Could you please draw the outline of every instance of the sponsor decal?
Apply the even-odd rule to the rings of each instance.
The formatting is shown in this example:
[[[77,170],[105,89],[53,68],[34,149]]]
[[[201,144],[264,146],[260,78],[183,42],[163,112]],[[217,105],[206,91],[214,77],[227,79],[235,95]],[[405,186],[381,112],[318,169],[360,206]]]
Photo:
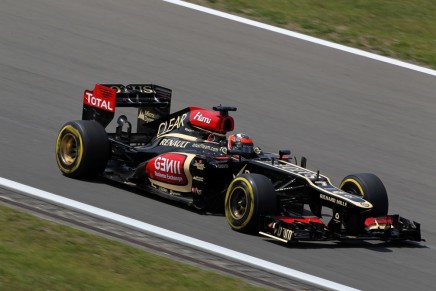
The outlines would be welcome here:
[[[160,187],[159,185],[158,190],[159,190],[163,192],[168,193],[168,189],[167,189],[163,187]]]
[[[212,151],[217,152],[219,151],[219,148],[213,146],[200,143],[195,143],[191,146],[194,148],[200,148],[200,149]]]
[[[181,162],[177,160],[171,159],[173,158],[168,158],[160,156],[158,156],[154,161],[154,165],[156,170],[158,170],[169,173],[174,174],[181,174]]]
[[[321,193],[320,195],[320,199],[322,199],[338,205],[345,207],[349,204],[348,203],[344,201],[337,199],[334,197],[329,196]]]
[[[293,233],[294,233],[291,229],[285,228],[281,226],[275,227],[276,226],[274,223],[273,228],[274,226],[274,232],[273,230],[274,235],[280,238],[282,238],[289,241],[292,240]]]
[[[148,176],[152,179],[172,184],[179,185],[186,185],[188,181],[186,176],[184,172],[184,163],[186,159],[186,155],[176,154],[163,154],[152,159],[146,166],[146,172]]]
[[[194,180],[201,182],[205,181],[204,180],[204,178],[199,176],[194,176],[193,179]]]
[[[225,169],[229,167],[229,165],[227,164],[216,164],[216,166],[215,164],[216,168],[221,169]]]
[[[191,191],[196,194],[201,195],[202,195],[202,190],[198,188],[192,188]]]
[[[194,127],[205,131],[209,133],[225,133],[229,131],[233,130],[234,125],[233,118],[228,116],[222,117],[224,116],[218,116],[216,112],[214,112],[199,108],[191,107],[190,109],[189,120],[190,124]]]
[[[336,198],[328,196],[324,194],[320,194],[320,198],[327,201],[334,203],[336,203]]]
[[[211,122],[211,118],[206,117],[201,114],[201,112],[197,112],[194,116],[194,120],[195,120],[208,124],[212,123]]]
[[[109,98],[94,96],[93,92],[87,91],[85,91],[84,98],[84,104],[92,106],[106,111],[113,112],[115,111],[115,95],[113,98]]]
[[[147,110],[140,110],[139,114],[138,115],[138,119],[140,119],[146,122],[147,123],[151,122],[159,118],[160,116],[158,114],[151,112]]]
[[[348,203],[344,201],[338,199],[336,202],[336,204],[337,204],[341,206],[346,207]]]
[[[164,146],[168,146],[182,148],[186,148],[186,146],[191,142],[186,141],[170,139],[164,138],[164,140],[163,138],[159,144],[159,145]]]
[[[220,150],[222,153],[226,155],[228,152],[228,151],[227,147],[221,147]]]
[[[162,122],[160,125],[159,124],[157,136],[160,136],[167,133],[173,131],[171,130],[177,129],[184,126],[184,120],[186,119],[187,115],[187,113],[186,113],[176,117],[171,118],[169,121]]]
[[[117,84],[109,87],[116,90],[116,93],[128,93],[132,91],[136,91],[140,93],[149,94],[153,94],[157,93],[152,89],[152,87],[148,85],[135,85],[131,84],[126,86],[122,85],[117,86]]]
[[[169,190],[169,194],[173,196],[181,196],[181,193],[171,190]]]
[[[205,166],[205,165],[202,160],[195,160],[193,166],[197,168],[199,170],[204,170]]]

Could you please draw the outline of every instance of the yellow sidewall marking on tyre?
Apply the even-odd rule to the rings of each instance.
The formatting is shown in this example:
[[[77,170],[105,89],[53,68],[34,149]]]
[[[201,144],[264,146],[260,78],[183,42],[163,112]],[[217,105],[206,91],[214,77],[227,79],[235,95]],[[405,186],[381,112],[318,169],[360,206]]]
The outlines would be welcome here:
[[[347,183],[351,183],[355,185],[359,189],[360,193],[364,198],[365,194],[360,184],[354,179],[350,178],[345,180],[341,183],[341,184],[339,188],[342,189],[343,186]]]
[[[229,202],[230,192],[232,192],[237,188],[233,189],[234,182],[235,184],[237,181],[241,181],[247,185],[248,191],[249,196],[250,195],[251,199],[249,213],[246,220],[239,226],[235,226],[231,221],[232,217],[228,210],[226,213],[226,217],[228,222],[231,224],[232,228],[237,229],[241,229],[245,227],[250,221],[252,217],[254,210],[254,196],[252,187],[249,181],[243,177],[235,178],[228,188],[226,195],[225,202],[226,209]]]
[[[56,158],[58,165],[62,172],[67,173],[71,173],[77,170],[77,169],[80,165],[83,153],[83,145],[82,138],[80,132],[71,125],[66,125],[68,126],[63,127],[58,136],[56,143]],[[75,164],[71,169],[67,169],[63,167],[62,163],[59,159],[59,155],[61,138],[63,134],[66,130],[67,131],[71,132],[74,136],[78,138],[79,142],[78,149],[77,148],[78,154],[75,163]]]

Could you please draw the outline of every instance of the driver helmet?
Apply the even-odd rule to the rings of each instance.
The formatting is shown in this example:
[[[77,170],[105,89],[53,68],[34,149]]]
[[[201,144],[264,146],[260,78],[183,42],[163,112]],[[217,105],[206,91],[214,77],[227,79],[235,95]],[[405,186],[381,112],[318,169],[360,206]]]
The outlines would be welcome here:
[[[249,149],[253,149],[253,142],[251,138],[246,134],[242,133],[237,133],[239,134],[230,135],[228,139],[228,149],[230,150],[234,150],[239,149],[237,150]]]

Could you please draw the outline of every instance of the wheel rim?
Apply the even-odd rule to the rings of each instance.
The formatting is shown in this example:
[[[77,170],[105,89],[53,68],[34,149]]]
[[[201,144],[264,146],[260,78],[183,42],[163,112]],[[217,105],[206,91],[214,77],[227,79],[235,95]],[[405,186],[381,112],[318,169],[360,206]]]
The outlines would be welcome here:
[[[63,163],[68,166],[72,165],[76,160],[78,156],[78,142],[76,137],[71,133],[66,133],[62,138],[60,144],[60,157]]]
[[[230,200],[230,212],[233,218],[237,220],[239,220],[244,217],[247,211],[247,193],[244,188],[239,187],[233,190]]]

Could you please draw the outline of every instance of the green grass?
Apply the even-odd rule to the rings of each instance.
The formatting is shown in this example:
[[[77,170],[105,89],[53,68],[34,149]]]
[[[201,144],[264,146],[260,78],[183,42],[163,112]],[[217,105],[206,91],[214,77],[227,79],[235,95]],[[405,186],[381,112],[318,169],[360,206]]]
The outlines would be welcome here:
[[[436,69],[436,0],[428,0],[316,0],[187,0],[190,2],[229,12],[267,23],[360,49],[422,65]]]
[[[245,282],[210,271],[202,270],[198,268],[145,252],[117,241],[111,240],[37,218],[26,213],[17,211],[0,205],[0,290],[155,290],[262,290]]]

